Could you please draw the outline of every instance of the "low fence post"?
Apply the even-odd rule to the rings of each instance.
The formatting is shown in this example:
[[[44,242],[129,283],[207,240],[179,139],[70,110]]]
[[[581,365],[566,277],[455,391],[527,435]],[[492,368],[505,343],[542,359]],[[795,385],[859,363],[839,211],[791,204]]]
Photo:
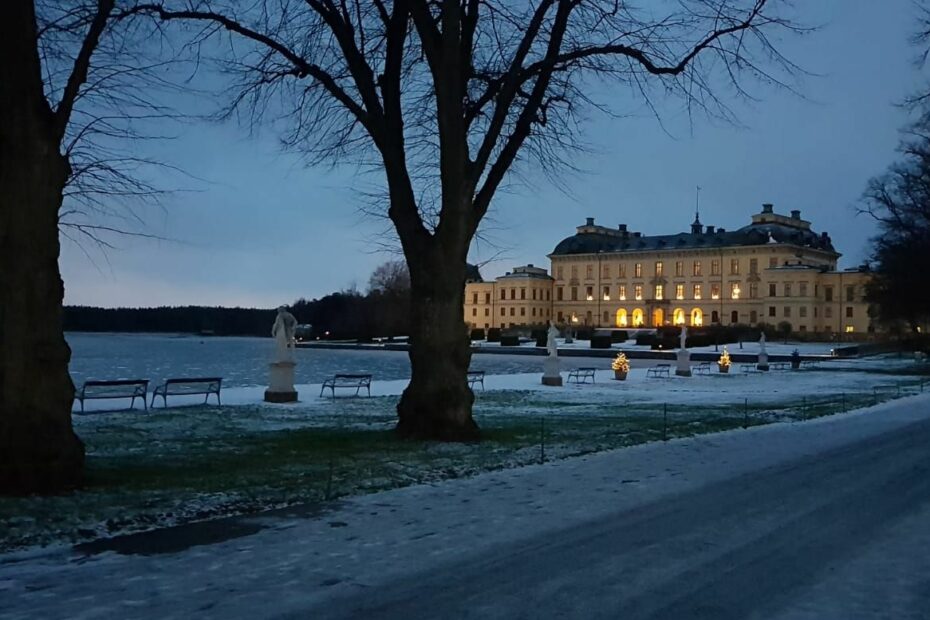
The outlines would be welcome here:
[[[663,441],[668,441],[667,429],[668,431],[667,422],[667,403],[663,403]]]
[[[748,428],[748,398],[744,398],[744,403],[743,414],[744,412],[743,429]]]

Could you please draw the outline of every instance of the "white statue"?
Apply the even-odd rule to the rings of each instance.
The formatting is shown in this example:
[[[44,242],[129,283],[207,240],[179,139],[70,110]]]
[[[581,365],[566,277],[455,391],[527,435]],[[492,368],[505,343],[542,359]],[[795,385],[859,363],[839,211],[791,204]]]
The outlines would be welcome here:
[[[547,346],[548,354],[551,358],[557,356],[557,349],[556,338],[559,334],[559,332],[555,325],[550,322],[550,325],[547,334]]]
[[[687,329],[687,325],[682,324],[680,336],[680,349],[685,349],[686,347]]]
[[[759,341],[760,349],[760,353],[766,353],[766,349],[765,347],[766,341],[766,337],[764,331],[761,331],[761,333]]]
[[[276,343],[276,356],[278,361],[289,361],[293,356],[293,351],[295,343],[295,334],[297,323],[296,318],[287,310],[285,306],[280,306],[277,310],[277,315],[272,328],[271,334]]]

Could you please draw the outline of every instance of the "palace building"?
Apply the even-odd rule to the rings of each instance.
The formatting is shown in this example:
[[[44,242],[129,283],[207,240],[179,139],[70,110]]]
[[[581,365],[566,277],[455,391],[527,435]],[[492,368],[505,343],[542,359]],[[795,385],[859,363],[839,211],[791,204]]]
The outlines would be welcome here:
[[[764,204],[748,225],[733,231],[702,225],[697,215],[688,232],[649,236],[627,230],[623,224],[613,228],[597,225],[592,217],[571,236],[558,243],[550,255],[551,271],[529,265],[517,268],[491,282],[484,282],[476,272],[466,285],[464,318],[471,327],[511,327],[537,325],[552,322],[597,327],[654,327],[670,325],[744,324],[749,325],[790,323],[793,332],[861,333],[874,331],[864,293],[870,275],[867,269],[837,270],[838,254],[827,232],[816,234],[796,210],[787,215],[776,214],[772,204]]]

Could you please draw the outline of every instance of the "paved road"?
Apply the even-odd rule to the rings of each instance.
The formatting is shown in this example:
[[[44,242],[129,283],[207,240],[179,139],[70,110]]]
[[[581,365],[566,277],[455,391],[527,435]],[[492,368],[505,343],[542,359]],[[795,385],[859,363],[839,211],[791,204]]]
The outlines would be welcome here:
[[[830,618],[930,618],[930,422],[923,421],[873,438],[739,477],[504,548],[475,559],[358,592],[352,598],[328,602],[324,608],[309,609],[292,617],[337,618]]]

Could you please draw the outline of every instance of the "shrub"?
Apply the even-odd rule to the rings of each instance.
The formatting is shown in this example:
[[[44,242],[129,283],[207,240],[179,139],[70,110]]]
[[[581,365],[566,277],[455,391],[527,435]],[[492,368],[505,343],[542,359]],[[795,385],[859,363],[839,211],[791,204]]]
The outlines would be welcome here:
[[[590,340],[592,337],[594,332],[593,328],[589,327],[581,327],[575,330],[575,338],[579,340]]]
[[[472,341],[481,340],[485,340],[485,330],[482,328],[476,328],[471,330],[470,334],[470,338]]]
[[[610,335],[612,343],[619,343],[626,342],[628,338],[628,332],[625,330],[613,330]]]
[[[590,348],[595,349],[609,349],[611,345],[611,337],[608,335],[593,335],[590,340]]]
[[[519,346],[519,336],[514,334],[500,335],[500,340],[501,346]]]
[[[655,335],[650,333],[638,333],[636,337],[636,344],[642,346],[648,345],[650,346],[657,342]]]
[[[487,330],[487,334],[486,338],[488,342],[501,342],[501,332],[500,328],[490,328]]]

